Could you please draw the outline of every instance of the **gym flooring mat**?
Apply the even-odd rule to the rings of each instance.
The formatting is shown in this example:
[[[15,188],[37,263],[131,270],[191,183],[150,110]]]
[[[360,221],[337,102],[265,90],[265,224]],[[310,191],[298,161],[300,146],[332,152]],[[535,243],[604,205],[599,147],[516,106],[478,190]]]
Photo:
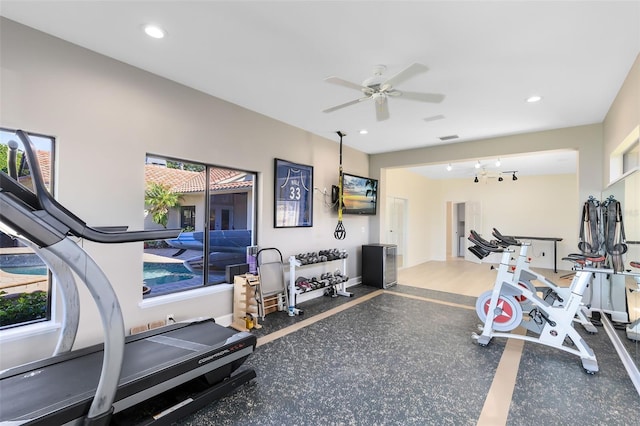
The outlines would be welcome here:
[[[470,338],[479,321],[475,312],[475,298],[439,291],[399,285],[383,291],[364,286],[349,287],[355,297],[319,298],[300,304],[306,315],[290,317],[284,312],[267,315],[262,329],[254,331],[259,337],[259,347],[244,365],[256,369],[257,378],[234,393],[182,420],[183,425],[411,425],[445,424],[460,425],[495,424],[598,424],[617,425],[640,424],[640,399],[602,327],[595,336],[580,332],[598,356],[600,372],[595,375],[584,374],[579,357],[545,346],[526,342],[512,371],[515,381],[508,393],[494,395],[504,408],[505,413],[491,413],[496,408],[487,402],[493,385],[505,371],[499,367],[508,340],[495,337],[487,347],[480,347]],[[496,418],[506,419],[496,423]]]

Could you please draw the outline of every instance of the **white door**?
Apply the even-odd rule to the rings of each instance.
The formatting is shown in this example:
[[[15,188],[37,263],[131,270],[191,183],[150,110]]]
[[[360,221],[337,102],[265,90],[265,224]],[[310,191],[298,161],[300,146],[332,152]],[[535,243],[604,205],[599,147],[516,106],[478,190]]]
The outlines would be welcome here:
[[[387,197],[387,210],[386,214],[387,222],[387,236],[386,241],[390,244],[395,244],[397,247],[397,265],[399,268],[404,266],[404,258],[406,255],[406,239],[407,207],[408,200],[394,197]]]
[[[233,207],[228,206],[212,205],[210,212],[210,230],[225,230],[234,229],[233,216]]]
[[[465,202],[465,245],[465,255],[464,253],[465,260],[477,263],[481,263],[481,260],[468,250],[466,248],[470,246],[471,244],[466,237],[470,234],[470,230],[474,230],[479,233],[481,233],[481,207],[480,202]]]
[[[452,257],[463,258],[465,257],[466,246],[465,239],[466,241],[465,216],[465,203],[453,202],[451,208],[451,221],[449,228],[451,231],[451,248],[452,246],[451,255]]]

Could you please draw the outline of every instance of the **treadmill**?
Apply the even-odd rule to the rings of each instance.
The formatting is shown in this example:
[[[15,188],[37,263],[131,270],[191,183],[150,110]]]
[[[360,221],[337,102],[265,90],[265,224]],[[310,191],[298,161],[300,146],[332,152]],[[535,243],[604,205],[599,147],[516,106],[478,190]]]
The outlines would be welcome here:
[[[121,309],[114,290],[104,272],[74,239],[78,237],[101,243],[123,243],[176,237],[180,230],[136,231],[92,228],[57,202],[46,189],[33,144],[25,132],[18,130],[16,134],[22,142],[35,190],[31,191],[18,182],[17,173],[0,173],[0,230],[23,241],[33,248],[53,273],[59,286],[63,302],[64,321],[58,344],[52,357],[0,371],[0,425],[45,425],[169,424],[182,417],[225,395],[256,377],[255,370],[240,367],[256,348],[255,335],[220,326],[211,319],[176,324],[126,337]],[[70,271],[74,272],[87,287],[95,300],[102,320],[104,343],[72,351],[78,315],[76,282]]]

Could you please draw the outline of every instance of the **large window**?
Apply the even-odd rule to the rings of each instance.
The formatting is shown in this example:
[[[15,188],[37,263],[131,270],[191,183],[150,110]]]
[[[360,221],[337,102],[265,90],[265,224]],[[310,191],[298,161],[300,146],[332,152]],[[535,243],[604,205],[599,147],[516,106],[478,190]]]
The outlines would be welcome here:
[[[182,232],[178,238],[159,241],[149,241],[145,243],[143,273],[145,298],[226,282],[226,266],[247,262],[247,247],[254,244],[253,224],[255,208],[255,173],[148,155],[145,162],[145,229],[181,228]]]
[[[633,170],[640,168],[640,142],[636,140],[623,154],[623,174],[627,173]]]
[[[30,247],[27,243],[12,235],[10,230],[3,227],[0,219],[0,232],[0,241],[0,329],[47,320],[51,319],[51,276],[45,264]],[[27,188],[32,189],[31,176],[22,145],[14,130],[0,128],[0,170],[15,179]],[[36,146],[38,159],[47,188],[52,192],[53,184],[54,139],[52,137],[30,134],[32,140]]]
[[[195,206],[180,206],[181,214],[181,222],[180,227],[185,231],[193,231],[195,228]]]

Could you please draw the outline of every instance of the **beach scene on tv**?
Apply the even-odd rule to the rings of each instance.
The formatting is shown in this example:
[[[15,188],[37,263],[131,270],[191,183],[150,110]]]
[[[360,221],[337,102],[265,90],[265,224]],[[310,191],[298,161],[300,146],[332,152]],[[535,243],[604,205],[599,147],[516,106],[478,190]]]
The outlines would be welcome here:
[[[377,187],[378,181],[374,179],[347,174],[343,174],[343,213],[349,214],[376,215],[377,193]]]

